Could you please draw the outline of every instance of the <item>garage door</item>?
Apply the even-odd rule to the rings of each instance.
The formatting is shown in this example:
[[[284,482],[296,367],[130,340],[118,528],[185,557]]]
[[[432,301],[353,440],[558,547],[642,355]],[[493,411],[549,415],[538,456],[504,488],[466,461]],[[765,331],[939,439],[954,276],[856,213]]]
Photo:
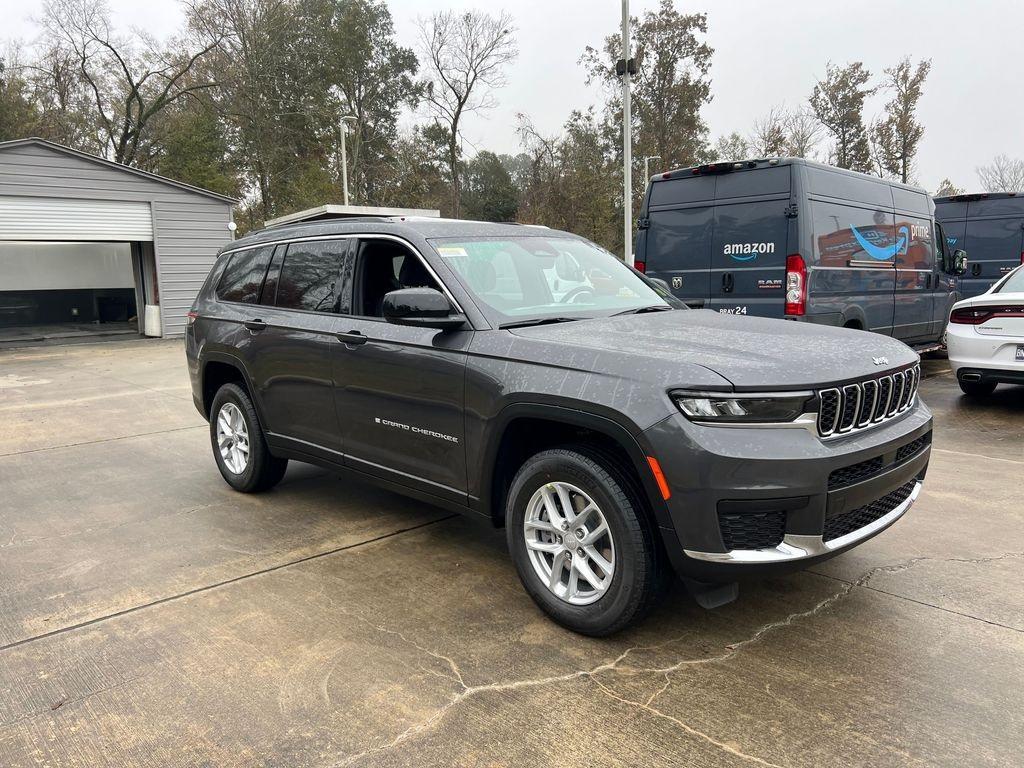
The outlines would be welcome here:
[[[152,217],[150,203],[5,196],[0,196],[0,240],[71,241],[153,241]]]

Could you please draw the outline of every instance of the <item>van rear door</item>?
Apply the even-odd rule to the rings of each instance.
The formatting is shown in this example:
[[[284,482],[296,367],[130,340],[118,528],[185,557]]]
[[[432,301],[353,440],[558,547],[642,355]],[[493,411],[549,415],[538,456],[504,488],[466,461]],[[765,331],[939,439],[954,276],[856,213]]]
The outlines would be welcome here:
[[[998,280],[1019,264],[1024,248],[1022,241],[1024,220],[1024,201],[1020,198],[1002,197],[968,201],[966,233],[968,260],[968,270],[962,280],[962,295],[966,298],[985,292]]]
[[[791,219],[786,215],[790,205],[791,167],[787,165],[738,171],[716,176],[716,201],[711,256],[710,293],[709,307],[722,313],[774,317],[784,317],[785,275]]]
[[[693,177],[658,180],[651,183],[646,214],[646,229],[641,230],[638,243],[637,259],[644,259],[647,275],[666,281],[675,296],[693,307],[702,307],[707,303],[709,296],[709,276],[713,219],[714,177]]]

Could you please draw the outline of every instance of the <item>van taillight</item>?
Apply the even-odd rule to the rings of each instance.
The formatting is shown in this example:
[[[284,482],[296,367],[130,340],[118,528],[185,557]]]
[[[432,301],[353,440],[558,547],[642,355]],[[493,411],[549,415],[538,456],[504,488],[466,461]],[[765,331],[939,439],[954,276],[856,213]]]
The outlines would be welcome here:
[[[642,273],[646,273],[646,262],[638,260],[634,262],[634,266],[636,270]]]
[[[187,324],[192,325],[195,321],[199,314],[195,311],[190,311],[186,314]]]
[[[807,282],[807,268],[802,256],[795,254],[787,257],[786,264],[786,282],[785,315],[801,316],[805,314],[806,308]]]

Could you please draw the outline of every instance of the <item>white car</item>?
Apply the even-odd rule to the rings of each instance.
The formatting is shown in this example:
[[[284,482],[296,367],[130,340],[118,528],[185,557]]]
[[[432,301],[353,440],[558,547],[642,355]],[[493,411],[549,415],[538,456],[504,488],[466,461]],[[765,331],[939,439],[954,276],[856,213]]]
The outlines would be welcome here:
[[[1004,277],[985,293],[956,303],[952,308],[947,329],[947,345],[950,363],[963,392],[969,395],[984,396],[991,394],[999,383],[1024,384],[1024,263]]]

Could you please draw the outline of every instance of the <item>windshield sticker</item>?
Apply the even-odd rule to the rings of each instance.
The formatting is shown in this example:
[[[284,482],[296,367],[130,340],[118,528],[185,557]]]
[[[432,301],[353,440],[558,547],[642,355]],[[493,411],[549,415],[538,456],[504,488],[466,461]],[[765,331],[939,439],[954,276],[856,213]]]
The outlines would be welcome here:
[[[461,247],[441,246],[437,248],[438,253],[443,257],[448,258],[464,258],[468,256],[466,249]]]

